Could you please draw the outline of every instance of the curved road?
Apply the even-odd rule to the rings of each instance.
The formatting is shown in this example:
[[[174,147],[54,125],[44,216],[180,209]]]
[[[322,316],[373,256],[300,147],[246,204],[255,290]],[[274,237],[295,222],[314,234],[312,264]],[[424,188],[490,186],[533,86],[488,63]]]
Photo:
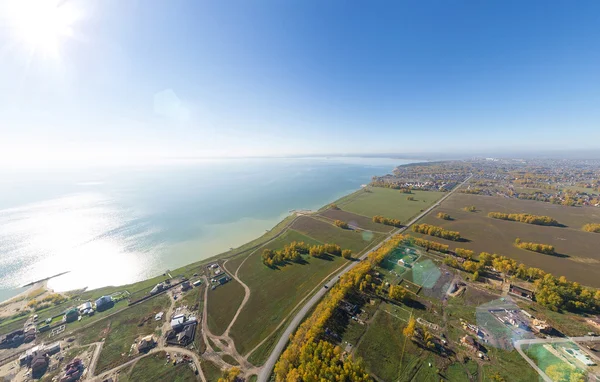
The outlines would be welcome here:
[[[275,365],[276,362],[285,348],[289,340],[290,335],[294,332],[306,315],[319,301],[337,281],[338,277],[346,273],[360,262],[354,262],[345,268],[335,277],[326,283],[327,288],[323,287],[312,296],[300,310],[293,319],[281,336],[272,352],[262,368],[258,376],[258,382],[267,382]],[[377,250],[387,241],[395,235],[404,231],[417,221],[430,212],[462,186],[473,176],[469,175],[465,180],[433,205],[412,220],[405,226],[397,230],[392,232],[380,243],[360,257],[361,261],[366,258],[371,253]]]

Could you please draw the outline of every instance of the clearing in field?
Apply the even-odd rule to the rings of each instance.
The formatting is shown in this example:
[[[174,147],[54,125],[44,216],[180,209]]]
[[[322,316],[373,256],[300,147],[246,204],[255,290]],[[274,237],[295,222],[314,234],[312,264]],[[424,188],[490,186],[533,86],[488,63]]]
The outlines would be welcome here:
[[[432,213],[422,219],[423,223],[438,225],[445,229],[460,232],[462,236],[470,238],[469,242],[457,243],[439,238],[434,240],[449,245],[452,250],[458,247],[472,250],[476,253],[484,252],[495,253],[510,257],[530,267],[540,268],[557,276],[564,276],[570,280],[594,287],[600,287],[600,257],[597,234],[583,232],[580,227],[591,221],[600,221],[600,209],[591,207],[568,207],[543,202],[464,194],[457,193],[450,196],[441,206],[434,209]],[[526,213],[550,216],[568,227],[539,226],[489,218],[487,214],[493,211],[508,213]],[[537,253],[518,248],[513,244],[517,236],[524,241],[553,245],[558,253],[564,256],[554,256]],[[447,213],[454,217],[453,221],[441,220],[434,216],[439,212]],[[477,212],[466,212],[461,209],[468,205],[476,205]],[[424,237],[423,235],[411,232],[413,236]]]
[[[300,232],[322,243],[332,243],[340,245],[344,249],[348,249],[352,250],[353,254],[358,254],[368,246],[373,244],[381,240],[383,236],[382,234],[365,231],[362,232],[344,229],[337,227],[332,224],[306,216],[301,216],[293,223],[291,228]]]
[[[322,280],[337,269],[346,264],[347,260],[340,257],[330,257],[326,259],[304,256],[305,262],[301,264],[295,263],[289,264],[278,269],[271,269],[263,264],[259,251],[252,255],[248,259],[241,267],[238,275],[243,282],[247,284],[251,291],[250,297],[232,328],[230,333],[234,340],[238,351],[242,354],[246,354],[271,333],[303,298],[319,285]],[[271,249],[280,249],[291,241],[303,241],[308,244],[317,244],[321,242],[294,230],[290,230],[267,246]],[[334,226],[334,229],[342,230]]]
[[[405,223],[433,204],[443,196],[444,192],[422,191],[415,191],[411,194],[406,194],[396,190],[386,188],[374,187],[368,187],[336,202],[340,209],[360,215],[371,217],[378,215],[390,218],[398,219],[403,223]],[[408,200],[408,196],[412,196],[415,200]]]

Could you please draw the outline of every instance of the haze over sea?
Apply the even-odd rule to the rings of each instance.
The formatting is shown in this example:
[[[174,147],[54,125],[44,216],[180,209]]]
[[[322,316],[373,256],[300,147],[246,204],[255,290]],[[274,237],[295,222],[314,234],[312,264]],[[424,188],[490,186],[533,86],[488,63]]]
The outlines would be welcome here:
[[[217,254],[241,245],[261,235],[295,209],[316,209],[368,183],[372,176],[388,173],[397,165],[409,163],[405,160],[381,158],[305,158],[279,159],[237,159],[207,160],[138,168],[115,168],[41,173],[25,172],[0,174],[0,301],[9,298],[22,291],[18,287],[26,283],[67,271],[65,275],[50,280],[49,287],[61,291],[85,287],[91,288],[135,282]]]

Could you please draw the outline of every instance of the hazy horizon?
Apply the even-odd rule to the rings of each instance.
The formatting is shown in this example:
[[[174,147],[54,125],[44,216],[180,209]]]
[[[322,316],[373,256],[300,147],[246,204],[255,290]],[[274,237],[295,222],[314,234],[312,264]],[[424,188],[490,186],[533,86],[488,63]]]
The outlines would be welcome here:
[[[357,155],[480,155],[484,153],[600,150],[600,71],[600,32],[597,21],[599,2],[557,3],[509,1],[483,4],[430,1],[415,3],[378,2],[366,5],[335,1],[274,2],[267,0],[228,3],[183,0],[142,2],[63,0],[6,0],[0,3],[0,83],[0,167],[56,167],[71,165],[149,163],[175,157],[226,157]]]

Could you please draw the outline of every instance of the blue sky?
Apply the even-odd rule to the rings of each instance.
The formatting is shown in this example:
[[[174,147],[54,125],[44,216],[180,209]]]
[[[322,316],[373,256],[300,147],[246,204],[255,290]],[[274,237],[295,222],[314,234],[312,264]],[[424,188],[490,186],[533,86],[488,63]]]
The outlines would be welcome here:
[[[60,0],[59,11],[44,8],[52,0],[0,0],[0,15],[0,162],[11,165],[17,162],[119,161],[177,156],[228,156],[338,153],[466,152],[477,150],[600,149],[600,2],[536,1],[246,1]],[[28,1],[27,11],[20,5]]]

